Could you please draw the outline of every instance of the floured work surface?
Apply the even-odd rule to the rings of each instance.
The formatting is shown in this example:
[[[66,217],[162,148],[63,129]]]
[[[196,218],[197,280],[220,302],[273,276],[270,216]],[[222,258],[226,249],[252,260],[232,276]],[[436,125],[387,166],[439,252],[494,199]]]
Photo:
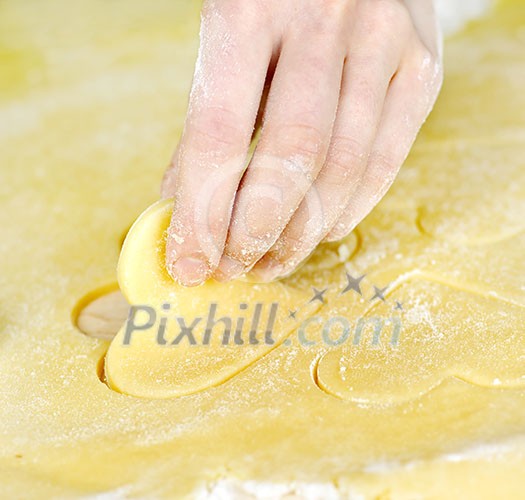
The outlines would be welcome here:
[[[320,487],[324,499],[330,494],[451,497],[467,492],[478,497],[519,497],[523,489],[525,413],[525,110],[525,7],[518,1],[503,2],[495,12],[446,44],[447,80],[438,104],[389,195],[344,242],[323,246],[296,275],[264,291],[273,303],[285,296],[275,344],[228,362],[216,378],[190,380],[177,398],[155,393],[155,399],[126,395],[110,389],[100,378],[109,342],[84,336],[75,326],[75,314],[90,296],[114,291],[116,266],[122,238],[137,215],[156,198],[160,173],[181,125],[196,46],[198,6],[185,2],[126,3],[58,2],[35,3],[7,2],[0,9],[0,49],[3,77],[0,82],[0,126],[1,196],[0,379],[3,403],[0,407],[0,488],[4,497],[86,496],[110,491],[122,497],[148,495],[161,498],[213,491],[252,491],[263,483],[278,485],[271,495]],[[238,304],[251,294],[240,283]],[[226,299],[236,301],[234,288]]]

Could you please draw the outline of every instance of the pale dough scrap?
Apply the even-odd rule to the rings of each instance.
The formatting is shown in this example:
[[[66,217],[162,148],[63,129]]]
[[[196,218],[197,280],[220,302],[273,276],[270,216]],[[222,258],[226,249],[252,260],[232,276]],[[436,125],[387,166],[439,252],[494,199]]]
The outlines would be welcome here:
[[[284,342],[238,371],[238,365],[230,364],[233,377],[189,394],[160,399],[135,397],[110,389],[99,377],[109,342],[83,335],[71,317],[90,292],[113,289],[122,234],[144,209],[156,200],[162,171],[182,126],[197,44],[200,2],[170,0],[140,1],[65,0],[6,0],[0,8],[0,167],[1,171],[0,314],[0,496],[4,498],[187,498],[219,492],[222,484],[254,485],[257,491],[312,491],[335,492],[344,498],[522,498],[525,485],[525,399],[523,333],[525,286],[523,217],[525,137],[524,50],[525,4],[520,0],[505,0],[488,16],[446,42],[446,81],[440,98],[390,193],[343,244],[322,246],[301,270],[281,285],[302,294],[327,287],[325,305],[310,317],[336,314],[347,318],[398,317],[404,322],[397,347],[390,346],[390,329],[374,347],[372,326],[364,330],[361,347],[316,345],[301,347],[293,330]],[[346,271],[354,278],[365,274],[359,296],[356,292],[341,293],[347,283]],[[311,323],[306,332],[309,339],[322,339],[322,325]],[[375,288],[388,286],[384,301],[371,299]]]

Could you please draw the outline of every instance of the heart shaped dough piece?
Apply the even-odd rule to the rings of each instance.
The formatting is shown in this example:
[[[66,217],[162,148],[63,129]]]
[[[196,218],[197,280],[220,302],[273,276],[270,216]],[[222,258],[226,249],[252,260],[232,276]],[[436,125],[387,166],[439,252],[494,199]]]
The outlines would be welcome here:
[[[163,200],[151,206],[138,219],[130,231],[123,246],[118,267],[118,279],[122,291],[132,307],[128,319],[110,345],[105,362],[105,375],[108,386],[119,392],[135,396],[151,398],[171,398],[194,393],[223,383],[282,343],[295,329],[301,319],[315,312],[316,305],[309,303],[310,294],[280,282],[261,284],[240,281],[221,283],[210,280],[198,287],[186,288],[175,283],[165,269],[165,254],[166,232],[170,221],[173,200]],[[296,311],[295,317],[290,316],[290,311]]]

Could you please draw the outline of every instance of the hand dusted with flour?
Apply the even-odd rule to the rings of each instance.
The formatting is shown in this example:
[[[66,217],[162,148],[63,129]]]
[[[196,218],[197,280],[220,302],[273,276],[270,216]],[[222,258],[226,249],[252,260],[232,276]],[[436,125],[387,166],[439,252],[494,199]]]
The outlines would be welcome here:
[[[260,281],[268,281],[291,273],[323,240],[333,241],[343,238],[366,216],[390,187],[439,91],[442,76],[440,39],[432,0],[269,0],[207,0],[203,7],[199,51],[183,134],[163,184],[163,193],[176,199],[167,245],[166,266],[174,279],[185,286],[199,285],[211,276],[224,282],[250,272]],[[250,143],[257,125],[261,127],[255,151],[246,168]]]

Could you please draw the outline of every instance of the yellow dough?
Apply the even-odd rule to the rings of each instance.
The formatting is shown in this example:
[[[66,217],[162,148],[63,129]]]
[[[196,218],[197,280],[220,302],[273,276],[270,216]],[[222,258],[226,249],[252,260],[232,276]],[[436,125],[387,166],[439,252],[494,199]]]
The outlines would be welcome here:
[[[321,246],[295,275],[271,285],[209,283],[197,289],[180,289],[166,275],[162,265],[164,236],[171,203],[157,202],[160,177],[181,128],[196,50],[200,4],[185,0],[125,1],[8,0],[0,3],[0,228],[0,497],[12,499],[73,498],[389,498],[522,498],[525,487],[525,230],[525,4],[520,0],[502,1],[495,10],[446,42],[446,82],[438,103],[389,194],[346,240]],[[124,345],[125,325],[112,342],[83,335],[79,313],[92,298],[116,293],[116,267],[125,233],[118,274],[121,289],[131,303],[157,309],[156,326],[133,332],[129,345]],[[172,341],[178,334],[176,317],[205,317],[211,303],[217,303],[217,316],[246,317],[240,346],[231,333],[229,345],[222,345],[220,324],[208,345],[157,345],[161,304],[170,303],[165,339]],[[273,302],[279,303],[271,343],[250,344],[248,326],[255,303],[263,304],[265,322]],[[202,339],[204,318],[193,333]],[[264,321],[256,337],[265,339]],[[128,233],[131,223],[149,207]]]
[[[120,286],[129,303],[135,305],[136,311],[112,342],[107,354],[105,375],[109,386],[118,391],[136,396],[164,398],[188,394],[220,384],[253,363],[273,349],[278,347],[308,310],[315,312],[317,304],[309,302],[310,294],[278,282],[270,284],[255,284],[239,281],[222,284],[211,280],[196,289],[176,285],[166,272],[164,248],[173,200],[165,200],[154,205],[141,216],[126,238],[119,262],[119,280]],[[127,324],[140,326],[135,332]],[[294,311],[294,317],[290,317],[290,311]],[[149,319],[152,326],[146,328]],[[208,331],[208,316],[211,320]]]

